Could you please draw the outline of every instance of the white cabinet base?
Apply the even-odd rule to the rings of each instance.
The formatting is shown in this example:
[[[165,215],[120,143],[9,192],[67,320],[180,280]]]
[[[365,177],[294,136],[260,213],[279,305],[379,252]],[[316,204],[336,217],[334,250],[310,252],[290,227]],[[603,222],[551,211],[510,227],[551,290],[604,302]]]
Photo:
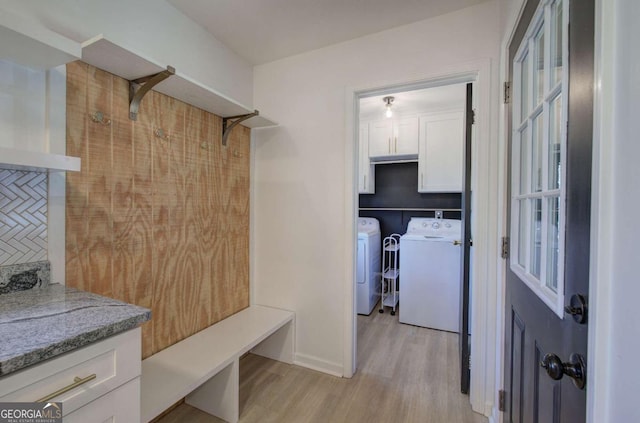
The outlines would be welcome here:
[[[89,378],[86,382],[52,398],[51,401],[63,403],[64,422],[76,421],[86,423],[110,421],[108,417],[101,419],[95,417],[73,420],[68,420],[68,416],[74,415],[83,409],[87,409],[78,416],[93,416],[93,412],[86,411],[96,407],[100,410],[109,410],[102,402],[118,404],[117,408],[112,406],[111,413],[116,413],[120,418],[113,421],[138,422],[140,418],[140,404],[139,377],[141,373],[141,330],[140,327],[115,335],[7,375],[0,378],[0,402],[31,402],[47,396],[73,383],[76,378],[82,379]],[[126,392],[114,394],[116,402],[111,395],[127,385]],[[127,400],[122,402],[121,397]]]
[[[133,422],[140,422],[140,377],[136,378],[105,395],[69,414],[64,417],[64,423],[74,423]]]

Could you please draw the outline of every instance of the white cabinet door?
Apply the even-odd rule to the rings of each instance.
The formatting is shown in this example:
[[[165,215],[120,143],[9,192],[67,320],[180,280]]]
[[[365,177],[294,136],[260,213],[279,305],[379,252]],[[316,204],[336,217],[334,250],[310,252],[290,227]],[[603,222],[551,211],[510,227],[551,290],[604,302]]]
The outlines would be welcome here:
[[[369,125],[369,157],[375,161],[387,160],[391,161],[396,160],[414,160],[417,158],[419,149],[419,126],[417,117],[402,117],[395,119],[385,119],[378,121],[371,122]]]
[[[369,156],[369,124],[360,124],[359,131],[359,165],[358,192],[362,194],[371,194],[375,192],[375,186],[374,182],[375,178],[375,166],[371,162]]]
[[[463,123],[463,111],[426,115],[421,116],[419,120],[420,131],[419,135],[418,192],[462,192],[463,160],[464,130]]]
[[[76,410],[72,413],[64,416],[64,423],[117,422],[140,422],[140,377],[136,378],[105,395]]]
[[[369,123],[369,157],[373,158],[389,156],[392,154],[392,146],[393,128],[391,119],[387,119],[378,121]]]
[[[49,395],[66,386],[73,385],[76,377],[87,381],[52,398],[54,402],[62,402],[64,415],[71,413],[133,379],[141,374],[141,328],[136,328],[126,332],[101,340],[10,374],[0,378],[0,402],[29,402]]]
[[[395,121],[394,122],[394,136],[392,150],[392,154],[400,156],[417,156],[419,152],[419,126],[417,117],[410,117],[406,118],[401,118]]]

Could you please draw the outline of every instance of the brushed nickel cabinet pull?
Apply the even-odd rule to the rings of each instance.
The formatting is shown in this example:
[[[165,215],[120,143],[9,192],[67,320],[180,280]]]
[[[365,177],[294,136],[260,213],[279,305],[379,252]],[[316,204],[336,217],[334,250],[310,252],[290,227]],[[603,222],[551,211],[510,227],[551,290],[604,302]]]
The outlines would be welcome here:
[[[395,137],[394,142],[395,140],[394,152],[397,153],[397,137]]]
[[[40,399],[36,400],[36,402],[46,402],[73,389],[90,381],[96,378],[97,376],[95,373],[84,378],[75,377],[74,382],[65,387],[62,388]]]

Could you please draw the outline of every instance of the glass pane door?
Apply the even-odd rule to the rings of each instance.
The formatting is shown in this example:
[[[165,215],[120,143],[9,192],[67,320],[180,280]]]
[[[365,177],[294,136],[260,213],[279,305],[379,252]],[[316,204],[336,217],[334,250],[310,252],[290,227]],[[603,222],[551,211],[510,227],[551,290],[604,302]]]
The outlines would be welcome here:
[[[511,269],[551,308],[562,318],[563,292],[563,264],[565,204],[564,171],[567,115],[563,101],[563,95],[567,85],[566,69],[563,65],[567,56],[565,11],[567,0],[542,0],[520,46],[513,65],[514,69],[513,99],[515,108],[512,123],[514,144],[512,162],[513,166],[512,179],[512,204],[514,208],[511,224],[512,244],[516,250],[511,259]]]

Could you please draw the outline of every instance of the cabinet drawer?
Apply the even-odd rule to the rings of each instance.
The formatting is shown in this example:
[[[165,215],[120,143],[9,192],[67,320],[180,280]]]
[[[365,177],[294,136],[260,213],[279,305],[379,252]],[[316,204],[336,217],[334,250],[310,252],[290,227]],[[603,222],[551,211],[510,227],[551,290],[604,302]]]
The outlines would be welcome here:
[[[79,379],[90,379],[84,383],[54,397],[49,401],[63,402],[63,413],[66,415],[132,379],[139,376],[141,371],[141,329],[137,328],[127,332],[108,338],[1,378],[0,379],[0,402],[12,402],[35,401],[67,387]]]
[[[67,415],[64,418],[64,423],[95,423],[112,422],[135,423],[140,422],[140,378],[137,377],[124,385]]]

